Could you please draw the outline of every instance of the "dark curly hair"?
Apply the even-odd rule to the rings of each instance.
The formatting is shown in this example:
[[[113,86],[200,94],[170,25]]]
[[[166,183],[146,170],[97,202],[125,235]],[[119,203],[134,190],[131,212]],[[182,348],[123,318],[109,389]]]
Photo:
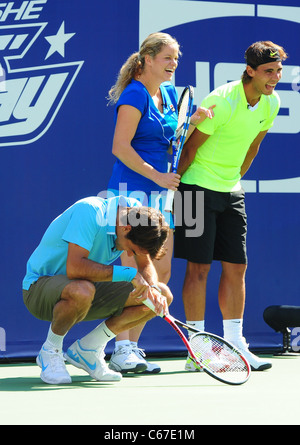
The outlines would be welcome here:
[[[169,234],[169,227],[160,211],[158,211],[151,207],[141,206],[142,207],[125,208],[127,212],[122,212],[120,216],[120,223],[123,225],[130,225],[131,229],[125,237],[142,249],[147,251],[152,259],[159,259],[166,254],[166,250],[164,246]]]
[[[251,66],[255,70],[260,64],[267,63],[272,61],[272,53],[276,54],[274,61],[282,61],[286,60],[288,56],[284,49],[280,46],[276,44],[271,41],[258,41],[249,46],[245,53],[245,57],[247,65]],[[244,84],[251,82],[252,77],[247,73],[247,70],[243,71],[242,80]]]

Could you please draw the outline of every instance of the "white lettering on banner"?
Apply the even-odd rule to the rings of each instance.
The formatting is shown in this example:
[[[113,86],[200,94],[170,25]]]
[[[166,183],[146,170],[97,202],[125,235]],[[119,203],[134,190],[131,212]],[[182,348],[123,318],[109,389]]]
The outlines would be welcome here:
[[[140,0],[140,14],[139,37],[140,44],[150,33],[163,30],[172,27],[195,21],[216,18],[238,16],[255,16],[255,5],[239,3],[224,3],[207,1],[203,2],[202,1],[170,0]]]
[[[19,145],[31,143],[38,139],[48,130],[64,101],[84,61],[58,63],[24,67],[23,59],[30,49],[34,49],[35,44],[41,37],[47,23],[35,23],[27,24],[0,26],[0,48],[4,54],[1,70],[0,85],[0,146]],[[48,61],[54,53],[58,53],[63,59],[65,55],[65,45],[76,33],[65,33],[65,24],[63,20],[56,34],[43,36],[48,43],[45,54],[42,54],[43,59]],[[24,9],[26,5],[21,6],[22,12],[27,11],[26,17],[34,17],[28,13],[37,10],[36,5],[47,1],[31,2],[31,8]],[[11,7],[9,12],[17,12]],[[0,10],[3,15],[7,10]],[[4,5],[0,2],[0,9]]]
[[[6,351],[6,333],[4,328],[0,327],[0,351]]]
[[[222,17],[227,18],[239,16],[272,18],[300,23],[300,7],[245,4],[241,2],[238,4],[209,1],[179,0],[140,0],[140,28],[139,43],[141,44],[145,37],[152,32],[165,30],[169,28],[191,22]],[[291,134],[300,134],[300,122],[299,118],[300,110],[300,66],[290,66],[285,63],[282,78],[277,89],[280,96],[282,109],[289,110],[284,114],[279,114],[276,118],[275,124],[269,131],[270,133]],[[194,88],[195,95],[194,104],[199,106],[203,98],[215,88],[229,81],[239,79],[245,68],[245,64],[237,63],[217,63],[213,67],[209,61],[195,61],[195,76],[196,84]],[[275,193],[300,193],[300,177],[269,180],[245,180],[241,181],[246,192]],[[210,85],[210,73],[213,69],[214,79],[214,85]],[[175,76],[174,80],[179,96],[184,87],[176,85]],[[280,89],[280,84],[290,84],[290,89]],[[156,29],[152,29],[155,22]]]
[[[299,86],[300,80],[300,67],[295,67],[292,71],[293,80],[292,85],[292,89],[295,91],[299,92],[300,88],[300,84]]]
[[[43,7],[39,5],[45,5],[47,2],[47,0],[35,0],[33,1],[23,1],[21,5],[17,5],[17,3],[15,7],[15,2],[0,3],[0,22],[5,22],[7,18],[11,18],[13,15],[15,21],[24,20],[29,20],[38,19]]]
[[[30,134],[42,124],[46,117],[49,109],[51,108],[68,75],[66,72],[59,74],[53,74],[49,76],[39,76],[35,77],[18,79],[6,81],[6,85],[7,89],[6,94],[0,95],[0,123],[9,122],[13,118],[18,122],[2,126],[0,133],[1,137],[13,136]],[[43,84],[42,92],[39,91]]]

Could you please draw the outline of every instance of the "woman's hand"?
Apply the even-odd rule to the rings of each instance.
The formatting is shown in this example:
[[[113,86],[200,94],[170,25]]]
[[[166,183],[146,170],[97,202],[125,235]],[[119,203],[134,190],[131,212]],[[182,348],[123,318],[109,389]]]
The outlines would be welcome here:
[[[163,188],[168,189],[175,191],[176,191],[180,183],[180,175],[176,173],[164,173],[156,172],[154,182]]]

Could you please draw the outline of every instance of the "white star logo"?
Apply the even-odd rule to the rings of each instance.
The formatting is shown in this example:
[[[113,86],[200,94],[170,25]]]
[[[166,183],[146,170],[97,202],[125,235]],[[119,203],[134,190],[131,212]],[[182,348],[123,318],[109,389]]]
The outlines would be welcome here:
[[[68,40],[72,38],[75,34],[76,33],[65,33],[65,25],[63,21],[56,35],[48,36],[44,38],[49,42],[50,46],[49,50],[45,58],[45,60],[50,57],[50,56],[56,52],[58,52],[63,58],[65,55],[65,45]]]

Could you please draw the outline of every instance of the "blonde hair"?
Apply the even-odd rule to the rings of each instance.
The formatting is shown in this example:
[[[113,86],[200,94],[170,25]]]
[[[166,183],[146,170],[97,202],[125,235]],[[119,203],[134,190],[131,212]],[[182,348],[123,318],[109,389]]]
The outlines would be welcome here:
[[[156,32],[158,33],[153,33],[148,36],[141,45],[139,52],[133,53],[127,60],[120,69],[116,83],[109,89],[108,98],[109,104],[115,104],[123,91],[129,84],[133,78],[139,75],[143,72],[145,64],[145,56],[149,55],[153,58],[160,52],[164,46],[176,44],[178,47],[179,56],[181,54],[179,44],[175,38],[166,33]]]

